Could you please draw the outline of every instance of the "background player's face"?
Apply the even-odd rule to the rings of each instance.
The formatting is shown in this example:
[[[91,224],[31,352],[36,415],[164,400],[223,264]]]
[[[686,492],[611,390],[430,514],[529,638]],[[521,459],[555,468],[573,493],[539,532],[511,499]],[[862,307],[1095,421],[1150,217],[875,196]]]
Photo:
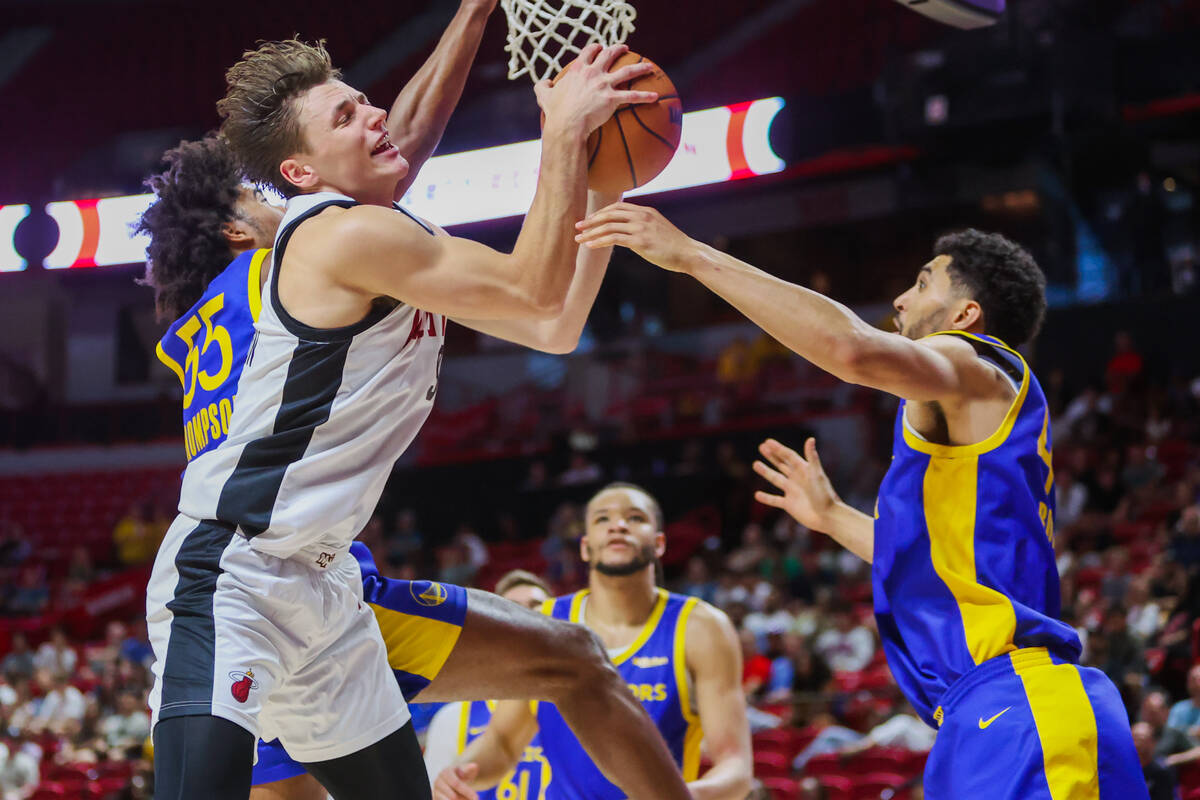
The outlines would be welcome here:
[[[270,203],[260,190],[250,186],[242,186],[234,206],[235,214],[235,223],[241,223],[240,228],[252,239],[251,246],[255,248],[270,248],[284,216],[284,209]]]
[[[531,609],[538,609],[548,598],[548,594],[540,587],[529,584],[521,584],[511,588],[502,595],[506,599],[510,600]]]
[[[907,338],[918,339],[936,331],[951,329],[952,320],[962,300],[952,282],[948,269],[952,257],[945,255],[939,255],[922,267],[913,286],[894,300],[893,305],[896,311],[895,321],[898,332]]]
[[[314,87],[297,100],[298,117],[306,152],[294,154],[280,166],[284,176],[305,191],[332,189],[359,199],[373,195],[390,197],[396,185],[408,172],[410,165],[391,142],[386,126],[386,112],[369,104],[365,95],[342,82],[334,80]]]
[[[650,499],[643,493],[634,489],[618,488],[603,492],[592,499],[585,511],[585,532],[581,545],[581,557],[593,569],[605,575],[629,575],[642,571],[665,552],[665,537],[658,527]]]

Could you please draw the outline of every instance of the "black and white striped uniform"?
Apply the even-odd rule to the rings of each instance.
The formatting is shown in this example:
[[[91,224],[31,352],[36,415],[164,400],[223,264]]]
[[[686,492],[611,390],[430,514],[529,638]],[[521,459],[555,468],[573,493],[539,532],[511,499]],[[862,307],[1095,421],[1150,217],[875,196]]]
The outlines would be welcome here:
[[[410,717],[389,667],[374,616],[361,600],[361,577],[348,546],[370,518],[394,464],[414,438],[433,407],[446,319],[382,298],[360,323],[337,329],[313,329],[290,316],[279,301],[278,279],[289,241],[297,226],[330,206],[353,207],[353,199],[331,192],[292,198],[278,234],[252,346],[239,383],[227,440],[187,464],[178,511],[157,557],[148,592],[148,623],[156,657],[151,705],[155,719],[206,713],[232,720],[265,739],[279,737],[291,756],[301,762],[322,761],[355,752],[400,728]]]

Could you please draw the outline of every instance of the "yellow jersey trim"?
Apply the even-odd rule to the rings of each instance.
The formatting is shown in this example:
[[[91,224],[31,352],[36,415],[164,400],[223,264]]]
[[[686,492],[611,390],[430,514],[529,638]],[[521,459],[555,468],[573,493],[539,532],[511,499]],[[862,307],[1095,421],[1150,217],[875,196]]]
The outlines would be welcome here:
[[[923,488],[925,521],[930,543],[931,563],[936,573],[953,596],[961,616],[966,645],[975,664],[1014,649],[1016,618],[1011,600],[1000,592],[979,584],[974,547],[978,492],[978,458],[931,459],[925,470]]]
[[[182,387],[186,385],[182,366],[176,361],[167,355],[160,340],[157,344],[155,352],[159,360],[176,374],[179,379]]]
[[[668,596],[667,591],[661,588],[656,588],[657,600],[646,622],[636,638],[622,653],[612,659],[613,665],[619,665],[623,663],[635,654],[653,634],[659,623],[666,607]],[[570,621],[579,624],[585,624],[582,615],[584,600],[591,590],[585,589],[578,592],[573,599],[570,608]]]
[[[460,716],[457,746],[457,753],[461,754],[466,748],[471,706],[471,701],[462,701],[460,704]]]
[[[691,598],[686,601],[677,619],[673,647],[673,665],[681,712],[687,724],[684,738],[681,770],[684,781],[693,781],[699,777],[703,731],[699,717],[692,708],[686,661],[686,637],[688,621],[692,612],[698,604],[698,598]]]
[[[905,410],[905,418],[902,427],[904,439],[907,445],[914,450],[938,458],[967,458],[980,455],[995,449],[1004,443],[1010,434],[1028,393],[1031,375],[1028,365],[1018,352],[998,342],[989,342],[976,335],[960,331],[940,331],[928,336],[951,335],[960,336],[1003,348],[1019,358],[1023,371],[1021,385],[999,428],[988,437],[980,442],[966,445],[944,445],[928,442],[920,438],[910,429]]]
[[[1043,755],[1045,775],[1053,800],[1099,800],[1100,795],[1098,775],[1098,736],[1095,715],[1077,666],[1069,664],[1053,664],[1045,648],[1030,648],[1010,654],[1014,671],[1020,677],[1034,719]]]
[[[271,248],[258,249],[252,258],[249,269],[247,283],[247,288],[249,309],[253,320],[257,323],[261,310],[262,300],[261,270],[266,257],[270,254]]]
[[[462,631],[460,626],[419,616],[406,614],[375,604],[368,603],[376,617],[386,648],[390,667],[433,680],[446,662]]]

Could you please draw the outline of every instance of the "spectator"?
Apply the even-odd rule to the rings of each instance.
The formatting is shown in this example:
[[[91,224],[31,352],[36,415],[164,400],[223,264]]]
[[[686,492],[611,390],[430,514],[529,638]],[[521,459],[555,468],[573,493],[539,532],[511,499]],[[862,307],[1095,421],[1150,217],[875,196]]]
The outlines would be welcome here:
[[[689,558],[687,563],[684,580],[680,587],[680,593],[697,597],[706,602],[713,604],[717,586],[710,576],[708,566],[703,557],[694,555]]]
[[[5,800],[22,800],[32,795],[40,780],[40,771],[39,766],[42,755],[41,749],[34,743],[22,737],[14,741],[10,745],[0,742],[0,799]]]
[[[1057,496],[1055,519],[1056,528],[1061,530],[1070,526],[1078,519],[1086,506],[1088,497],[1087,488],[1084,484],[1077,481],[1074,472],[1069,469],[1062,469],[1055,474],[1055,484]]]
[[[60,625],[51,629],[49,639],[40,646],[34,658],[35,668],[49,671],[53,673],[64,673],[70,675],[74,673],[77,661],[77,654],[68,642],[65,632]]]
[[[1118,331],[1114,337],[1114,354],[1108,363],[1105,372],[1105,377],[1109,390],[1114,394],[1122,394],[1141,375],[1144,365],[1144,361],[1141,355],[1134,347],[1132,336],[1126,331]]]
[[[874,747],[890,747],[925,753],[931,750],[937,733],[914,715],[911,708],[906,707],[904,711],[896,714],[884,722],[874,727],[865,735],[846,727],[834,725],[822,729],[811,743],[798,754],[793,763],[793,770],[802,771],[809,760],[818,755],[833,753],[850,756]]]
[[[568,468],[558,477],[559,486],[576,486],[598,482],[603,476],[601,468],[595,463],[589,460],[584,453],[576,451],[571,453]]]
[[[132,664],[140,665],[149,670],[154,658],[153,651],[149,643],[145,620],[139,617],[129,630],[129,634],[122,642],[118,651],[118,657],[123,660]]]
[[[1181,512],[1178,520],[1175,525],[1170,542],[1170,552],[1174,560],[1184,567],[1191,567],[1200,564],[1200,505],[1189,505]]]
[[[1127,490],[1136,491],[1153,485],[1160,481],[1165,474],[1165,470],[1159,462],[1150,458],[1147,446],[1138,444],[1127,448],[1125,466],[1121,473],[1121,483]]]
[[[1200,664],[1191,667],[1187,675],[1187,691],[1190,698],[1177,702],[1170,710],[1167,722],[1167,727],[1172,728],[1184,734],[1187,738],[1190,747],[1200,746]]]
[[[1157,602],[1150,597],[1149,578],[1143,575],[1135,577],[1130,581],[1126,595],[1126,601],[1128,605],[1127,622],[1129,632],[1139,644],[1144,645],[1154,637],[1160,629],[1162,610]]]
[[[764,649],[766,644],[765,637],[769,634],[782,634],[790,631],[794,623],[794,619],[783,606],[783,598],[779,588],[771,587],[761,610],[749,613],[743,622],[743,626],[758,638],[760,649]]]
[[[47,732],[57,735],[64,733],[70,723],[78,723],[82,721],[86,705],[85,699],[80,691],[69,683],[69,675],[61,672],[52,673],[47,670],[39,670],[35,675],[38,683],[43,689],[44,695],[35,715],[29,726],[29,730],[36,734]]]
[[[140,503],[130,507],[125,516],[118,520],[114,527],[112,536],[118,561],[124,565],[135,565],[147,563],[152,560],[157,551],[161,538],[156,536],[150,504]]]
[[[96,576],[95,570],[89,550],[83,546],[77,546],[72,550],[67,570],[67,578],[71,580],[86,584],[94,580]]]
[[[743,689],[748,699],[754,699],[769,682],[771,670],[771,661],[759,651],[757,639],[752,632],[742,629],[740,633],[743,659]]]
[[[874,637],[868,629],[856,622],[850,608],[843,604],[836,607],[833,614],[833,626],[819,635],[815,643],[815,649],[835,672],[857,672],[863,670],[870,662],[874,655],[875,645]]]
[[[1153,729],[1148,722],[1137,722],[1132,727],[1133,740],[1143,769],[1150,800],[1173,800],[1177,797],[1175,776],[1173,770],[1156,757],[1156,742]]]
[[[49,601],[49,587],[46,581],[46,571],[44,567],[38,564],[27,564],[21,568],[18,579],[18,584],[7,601],[7,611],[12,614],[35,616],[43,612]]]
[[[1172,728],[1167,725],[1170,706],[1167,693],[1160,689],[1152,689],[1145,694],[1140,709],[1138,721],[1149,724],[1157,741],[1156,754],[1160,759],[1189,750],[1191,746],[1186,733],[1178,729]]]
[[[116,710],[101,721],[100,730],[110,751],[114,750],[125,751],[135,747],[139,748],[150,733],[150,719],[138,694],[132,691],[123,691],[118,695]]]
[[[746,525],[742,533],[741,545],[727,556],[725,563],[726,569],[736,573],[745,573],[755,570],[758,566],[768,555],[768,549],[765,544],[762,526],[753,522]]]
[[[30,647],[26,634],[20,631],[16,631],[12,635],[10,652],[0,663],[0,672],[21,679],[29,679],[33,674],[35,667],[35,655]]]

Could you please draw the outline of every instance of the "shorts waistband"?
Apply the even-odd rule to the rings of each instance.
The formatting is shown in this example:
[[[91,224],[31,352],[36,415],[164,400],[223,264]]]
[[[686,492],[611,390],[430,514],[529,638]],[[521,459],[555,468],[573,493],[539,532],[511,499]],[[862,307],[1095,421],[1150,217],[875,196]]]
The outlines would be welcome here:
[[[999,675],[1018,674],[1032,668],[1068,662],[1062,659],[1055,661],[1047,647],[1031,647],[1016,649],[988,659],[962,675],[947,689],[934,713],[934,718],[940,728],[945,715],[950,713],[959,700],[977,686]]]

